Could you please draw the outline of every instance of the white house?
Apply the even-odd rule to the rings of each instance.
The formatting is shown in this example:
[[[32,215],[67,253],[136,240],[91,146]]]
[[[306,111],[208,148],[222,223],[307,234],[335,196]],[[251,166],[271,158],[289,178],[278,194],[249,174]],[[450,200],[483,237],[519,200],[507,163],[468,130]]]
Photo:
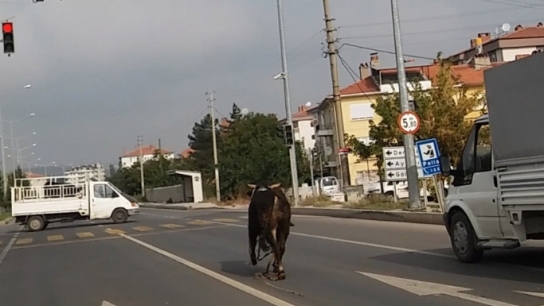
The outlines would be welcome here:
[[[294,140],[299,141],[303,141],[303,145],[306,150],[314,149],[315,144],[315,130],[312,122],[314,121],[315,117],[313,114],[317,108],[315,107],[309,108],[306,104],[298,107],[298,112],[292,115]],[[281,124],[285,124],[287,120],[283,119],[279,121]]]
[[[120,157],[120,166],[123,168],[131,168],[134,164],[139,162],[140,153],[142,155],[142,159],[144,163],[149,160],[153,159],[159,150],[159,149],[152,145],[148,145],[150,146],[141,147],[141,151],[139,147],[132,151],[127,153]],[[167,150],[161,149],[160,151],[164,157],[164,158],[172,160],[175,158],[174,152]]]

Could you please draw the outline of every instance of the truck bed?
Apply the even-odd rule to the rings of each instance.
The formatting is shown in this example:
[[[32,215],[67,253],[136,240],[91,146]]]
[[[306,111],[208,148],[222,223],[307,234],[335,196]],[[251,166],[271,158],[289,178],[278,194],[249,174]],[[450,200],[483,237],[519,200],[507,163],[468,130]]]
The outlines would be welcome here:
[[[50,214],[77,213],[88,205],[88,200],[85,194],[85,190],[71,185],[56,185],[58,186],[16,187],[12,188],[12,217],[41,214]]]
[[[544,210],[544,163],[536,163],[532,164],[504,166],[497,168],[497,180],[499,192],[499,200],[502,206],[508,210]]]

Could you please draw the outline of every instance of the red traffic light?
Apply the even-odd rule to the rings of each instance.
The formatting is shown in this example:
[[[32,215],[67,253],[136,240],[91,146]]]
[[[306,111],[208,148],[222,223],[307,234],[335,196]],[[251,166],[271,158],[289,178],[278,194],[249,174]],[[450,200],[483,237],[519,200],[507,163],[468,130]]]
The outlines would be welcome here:
[[[2,29],[4,33],[10,33],[14,30],[13,29],[12,23],[3,23],[2,25]]]

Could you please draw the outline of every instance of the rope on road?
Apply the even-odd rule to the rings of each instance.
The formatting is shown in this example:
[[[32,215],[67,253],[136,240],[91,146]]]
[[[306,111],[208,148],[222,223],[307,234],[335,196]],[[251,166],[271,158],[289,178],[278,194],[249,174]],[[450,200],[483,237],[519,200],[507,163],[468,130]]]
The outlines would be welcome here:
[[[256,274],[256,276],[257,279],[262,281],[267,285],[278,290],[279,290],[292,294],[302,297],[304,297],[305,296],[301,293],[291,290],[279,287],[274,285],[267,281],[266,282],[267,278],[265,277],[260,273]]]

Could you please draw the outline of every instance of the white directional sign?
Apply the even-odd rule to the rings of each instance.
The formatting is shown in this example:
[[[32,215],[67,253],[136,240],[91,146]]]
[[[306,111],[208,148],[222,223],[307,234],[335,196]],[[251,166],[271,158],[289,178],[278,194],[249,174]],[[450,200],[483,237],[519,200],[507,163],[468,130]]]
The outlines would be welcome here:
[[[406,112],[401,113],[398,118],[398,125],[401,131],[405,134],[414,134],[419,130],[420,126],[420,120],[418,116],[415,112],[410,111],[406,111]]]
[[[498,306],[519,306],[516,305],[479,296],[461,292],[464,291],[468,291],[473,289],[442,284],[415,280],[396,277],[362,272],[356,271],[358,273],[373,279],[397,288],[420,296],[445,295],[479,304]]]
[[[406,181],[407,179],[406,169],[387,170],[386,168],[384,175],[385,173],[385,177],[386,181]],[[426,177],[423,172],[421,168],[418,168],[418,178],[421,178]]]
[[[388,181],[407,181],[406,171],[405,150],[404,146],[397,146],[393,147],[386,147],[382,148],[384,160],[385,180]],[[425,175],[422,169],[417,148],[414,149],[416,160],[416,165],[418,169],[418,178],[426,178],[431,176]]]

